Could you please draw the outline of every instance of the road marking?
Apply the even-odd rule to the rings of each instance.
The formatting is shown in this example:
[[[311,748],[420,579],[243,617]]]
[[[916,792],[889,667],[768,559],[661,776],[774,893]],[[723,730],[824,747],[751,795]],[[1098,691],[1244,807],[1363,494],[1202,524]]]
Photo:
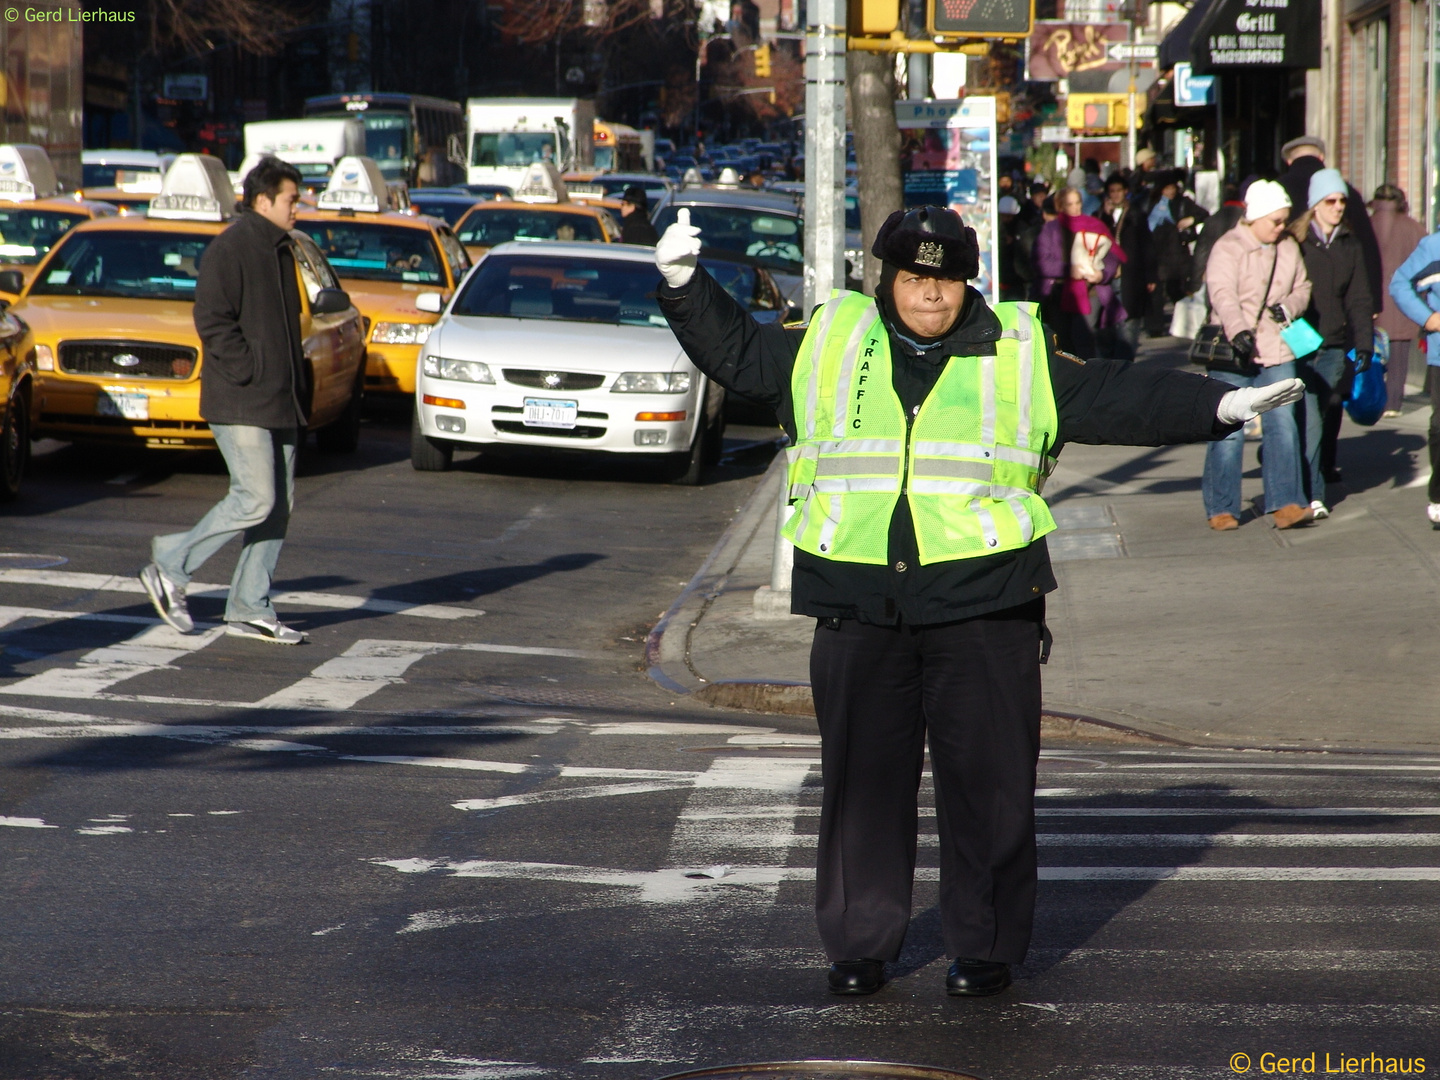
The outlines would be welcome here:
[[[675,867],[651,871],[639,871],[534,862],[411,858],[407,859],[370,859],[373,864],[412,874],[444,871],[456,877],[572,883],[637,889],[640,902],[667,903],[685,901],[707,893],[715,895],[715,886],[772,889],[786,881],[814,881],[814,867],[790,867],[727,865],[710,868],[717,876],[693,868]],[[1096,866],[1086,867],[1040,866],[1039,879],[1047,881],[1162,881],[1371,882],[1440,881],[1440,867],[1134,866]],[[937,882],[940,874],[939,867],[917,867],[915,881]]]
[[[779,851],[793,846],[795,811],[805,778],[813,765],[809,761],[781,758],[745,758],[723,757],[715,759],[708,770],[696,779],[694,789],[674,826],[668,858],[670,866],[719,866],[736,851],[757,848]],[[657,879],[642,889],[642,900],[659,901],[686,899],[694,895],[693,874],[684,878],[686,885],[676,892],[674,878]],[[768,906],[776,901],[780,879],[749,882],[756,887],[745,892],[740,900],[745,906]],[[734,818],[716,812],[741,808],[773,810],[773,814],[763,818]],[[728,880],[746,869],[726,867],[712,878]]]
[[[307,709],[345,711],[389,684],[403,682],[403,675],[415,662],[438,651],[434,644],[363,639],[354,643],[340,655],[322,663],[307,677],[256,702],[256,708]]]
[[[1036,817],[1087,817],[1110,818],[1145,817],[1295,817],[1440,816],[1440,806],[1356,807],[1288,807],[1241,806],[1233,807],[1051,807],[1036,808]]]
[[[153,671],[172,667],[174,662],[211,644],[224,632],[217,627],[196,634],[182,635],[166,624],[156,623],[123,642],[93,650],[79,658],[75,666],[66,668],[53,668],[0,689],[1,694],[36,697],[93,698],[112,685]]]
[[[1042,866],[1039,871],[1039,879],[1053,881],[1092,881],[1115,880],[1140,881],[1270,881],[1274,882],[1401,881],[1440,881],[1440,867],[1332,867],[1200,866],[1105,866],[1071,867]]]
[[[518,806],[534,805],[553,802],[678,790],[690,787],[690,781],[656,781],[622,784],[600,785],[591,787],[562,789],[490,798],[464,800],[451,804],[454,808],[467,811],[487,811]]]
[[[40,818],[17,817],[11,816],[0,816],[0,827],[31,828],[43,829],[54,828],[59,828],[59,826],[47,824]]]
[[[444,620],[452,620],[485,615],[483,610],[311,591],[271,591],[273,603],[344,610],[359,610]],[[144,594],[138,577],[46,570],[0,569],[0,582],[85,590]],[[224,598],[228,596],[229,586],[191,581],[186,591],[188,597]]]
[[[1062,834],[1037,834],[1037,841],[1043,845],[1062,847],[1328,847],[1440,847],[1440,833],[1297,833],[1275,834],[1239,833],[1193,834]]]
[[[1110,770],[1119,771],[1266,771],[1278,770],[1306,772],[1416,772],[1440,772],[1440,764],[1362,764],[1278,763],[1180,762],[1176,763],[1126,763],[1110,766]]]

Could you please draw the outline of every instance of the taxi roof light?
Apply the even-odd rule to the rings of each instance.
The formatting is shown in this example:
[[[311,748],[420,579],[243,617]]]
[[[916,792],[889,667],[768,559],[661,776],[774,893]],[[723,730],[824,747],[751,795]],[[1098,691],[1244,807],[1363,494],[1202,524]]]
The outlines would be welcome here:
[[[324,191],[318,196],[317,209],[379,212],[389,208],[392,198],[388,185],[375,161],[366,156],[347,156],[339,160]]]
[[[224,221],[232,217],[234,204],[233,186],[223,164],[218,158],[208,155],[188,153],[177,156],[163,177],[160,194],[150,201],[147,217],[175,220]]]
[[[513,201],[531,203],[564,203],[569,202],[568,188],[556,167],[549,162],[536,162],[531,164],[523,179],[515,190]]]
[[[31,201],[35,199],[52,197],[58,193],[59,183],[52,163],[43,147],[30,144],[0,144],[0,198],[12,201]]]

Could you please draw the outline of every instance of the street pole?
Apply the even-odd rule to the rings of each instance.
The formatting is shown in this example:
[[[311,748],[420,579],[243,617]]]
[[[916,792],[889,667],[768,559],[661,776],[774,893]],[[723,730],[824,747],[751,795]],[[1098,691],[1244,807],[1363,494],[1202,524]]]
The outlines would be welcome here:
[[[1434,231],[1436,226],[1436,213],[1437,185],[1440,181],[1440,171],[1437,167],[1436,154],[1437,149],[1435,99],[1437,90],[1436,81],[1436,30],[1437,12],[1437,0],[1429,0],[1427,7],[1426,45],[1425,62],[1425,167],[1424,174],[1428,191],[1425,203],[1425,226],[1427,234]]]
[[[1133,171],[1135,167],[1135,156],[1137,151],[1136,98],[1136,60],[1134,54],[1134,44],[1136,39],[1135,8],[1132,6],[1128,23],[1127,40],[1131,47],[1128,65],[1127,147],[1127,167]]]
[[[844,246],[846,7],[844,0],[814,0],[807,4],[805,162],[805,239],[804,305],[806,314],[828,299],[832,290],[844,282]]]

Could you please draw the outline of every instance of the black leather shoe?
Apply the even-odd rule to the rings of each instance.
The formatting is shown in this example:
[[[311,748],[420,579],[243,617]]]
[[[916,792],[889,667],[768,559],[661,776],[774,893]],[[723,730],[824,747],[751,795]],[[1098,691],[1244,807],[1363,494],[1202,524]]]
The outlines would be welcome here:
[[[875,959],[857,959],[832,963],[828,975],[829,988],[832,993],[842,995],[868,995],[877,991],[884,985],[883,962]]]
[[[1327,483],[1343,483],[1343,471],[1337,466],[1332,466],[1323,470],[1324,478]]]
[[[966,958],[956,958],[950,967],[946,980],[947,993],[952,996],[988,996],[1001,992],[1011,984],[1010,966],[1005,963]]]

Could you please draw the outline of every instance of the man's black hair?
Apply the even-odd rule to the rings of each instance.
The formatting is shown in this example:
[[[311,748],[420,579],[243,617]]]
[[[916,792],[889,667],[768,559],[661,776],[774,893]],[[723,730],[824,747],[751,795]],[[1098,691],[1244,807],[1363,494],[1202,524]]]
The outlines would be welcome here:
[[[256,198],[262,194],[274,201],[278,196],[284,181],[291,180],[299,190],[303,183],[301,175],[293,165],[270,155],[261,158],[244,178],[242,203],[245,208],[252,209]]]

